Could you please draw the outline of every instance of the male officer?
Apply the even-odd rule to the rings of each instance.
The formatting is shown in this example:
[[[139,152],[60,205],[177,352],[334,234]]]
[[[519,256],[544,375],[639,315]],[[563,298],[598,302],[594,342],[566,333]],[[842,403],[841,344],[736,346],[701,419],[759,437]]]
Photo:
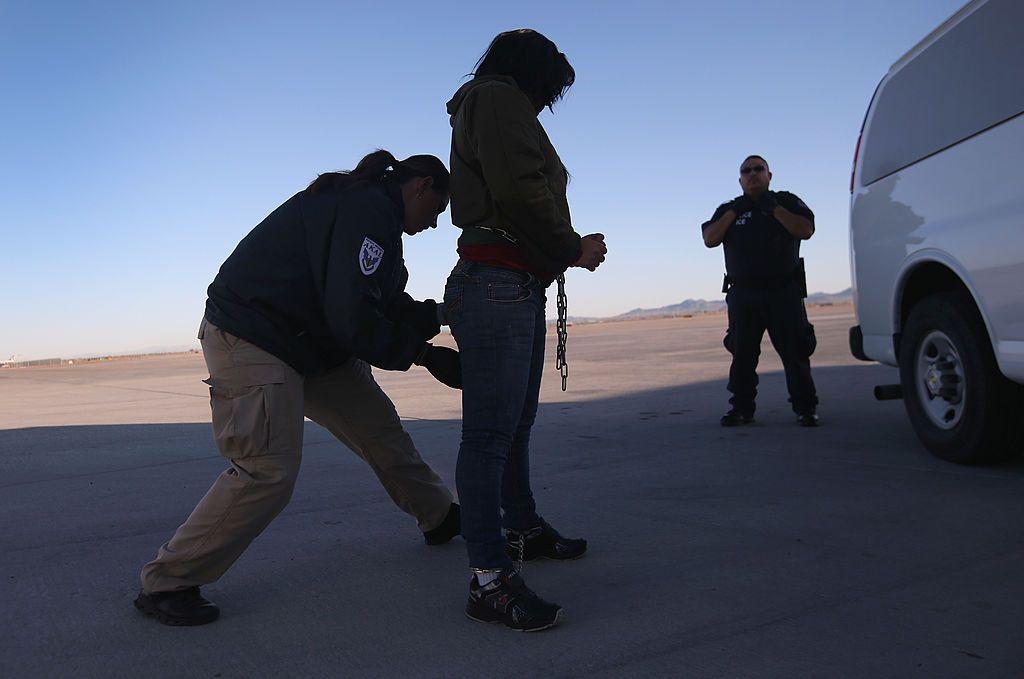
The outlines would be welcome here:
[[[733,355],[728,386],[731,408],[721,419],[722,427],[753,423],[758,377],[756,373],[762,337],[766,329],[784,365],[790,400],[800,426],[818,426],[816,408],[818,401],[810,370],[809,358],[816,345],[813,328],[808,321],[803,303],[806,292],[802,262],[799,256],[800,241],[809,239],[815,231],[813,213],[796,195],[782,191],[769,191],[772,176],[766,160],[756,154],[742,161],[739,180],[743,193],[732,201],[720,205],[710,220],[701,225],[705,244],[709,249],[723,243],[727,271],[723,292],[727,292],[728,324],[725,346]]]

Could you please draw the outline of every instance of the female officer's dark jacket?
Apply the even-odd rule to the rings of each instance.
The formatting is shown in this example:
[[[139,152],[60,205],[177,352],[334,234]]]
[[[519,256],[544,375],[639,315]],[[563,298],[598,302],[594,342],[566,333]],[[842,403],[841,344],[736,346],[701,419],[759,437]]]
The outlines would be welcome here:
[[[360,181],[346,188],[299,192],[265,218],[240,243],[224,263],[209,288],[205,316],[211,323],[260,347],[306,376],[323,372],[354,356],[384,370],[407,370],[433,334],[414,321],[423,317],[423,307],[434,303],[414,301],[404,290],[408,277],[403,258],[401,237],[404,206],[399,188],[389,179],[378,181]]]

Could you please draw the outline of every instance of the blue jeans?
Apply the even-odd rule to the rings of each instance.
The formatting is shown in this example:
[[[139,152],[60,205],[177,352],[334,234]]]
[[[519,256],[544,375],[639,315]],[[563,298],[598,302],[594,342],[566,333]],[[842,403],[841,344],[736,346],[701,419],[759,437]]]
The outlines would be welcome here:
[[[529,441],[531,428],[536,417],[544,358],[545,302],[544,286],[532,274],[460,260],[448,279],[444,298],[449,325],[459,348],[463,377],[463,433],[455,474],[461,510],[461,527],[468,549],[471,569],[499,569],[511,565],[501,528],[527,530],[540,524],[529,480]]]

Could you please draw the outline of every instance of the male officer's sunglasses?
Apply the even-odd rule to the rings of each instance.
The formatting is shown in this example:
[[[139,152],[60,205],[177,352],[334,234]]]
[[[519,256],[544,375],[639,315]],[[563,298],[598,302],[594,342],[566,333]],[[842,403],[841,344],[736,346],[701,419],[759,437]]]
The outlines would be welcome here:
[[[755,166],[751,166],[740,168],[740,174],[745,175],[752,173],[759,173],[764,172],[767,168],[763,165],[757,165]]]

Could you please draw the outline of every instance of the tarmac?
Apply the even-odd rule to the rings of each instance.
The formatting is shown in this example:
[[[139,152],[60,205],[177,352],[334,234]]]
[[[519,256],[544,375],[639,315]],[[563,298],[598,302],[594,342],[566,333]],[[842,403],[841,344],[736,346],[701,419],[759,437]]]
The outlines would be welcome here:
[[[726,320],[721,315],[574,326],[569,329],[569,389],[563,394],[554,368],[552,331],[540,413],[532,439],[532,478],[541,513],[566,535],[588,537],[590,550],[580,561],[528,563],[523,574],[533,589],[566,609],[559,628],[525,635],[469,621],[462,613],[469,577],[463,542],[427,548],[413,520],[394,507],[366,465],[319,427],[307,421],[303,467],[292,502],[224,577],[203,591],[223,609],[220,621],[205,627],[171,629],[135,611],[139,569],[182,521],[225,464],[212,442],[202,355],[182,355],[66,367],[0,369],[0,677],[1004,677],[1024,675],[1020,622],[1024,615],[1024,463],[962,468],[931,457],[917,441],[899,401],[875,402],[871,387],[896,381],[895,369],[853,360],[845,341],[853,316],[848,306],[812,309],[820,343],[813,361],[823,427],[799,429],[788,406],[780,363],[765,341],[757,424],[725,430],[717,422],[727,406],[728,355],[721,345]],[[423,455],[452,487],[460,433],[460,397],[416,367],[408,373],[375,373],[396,404]]]

